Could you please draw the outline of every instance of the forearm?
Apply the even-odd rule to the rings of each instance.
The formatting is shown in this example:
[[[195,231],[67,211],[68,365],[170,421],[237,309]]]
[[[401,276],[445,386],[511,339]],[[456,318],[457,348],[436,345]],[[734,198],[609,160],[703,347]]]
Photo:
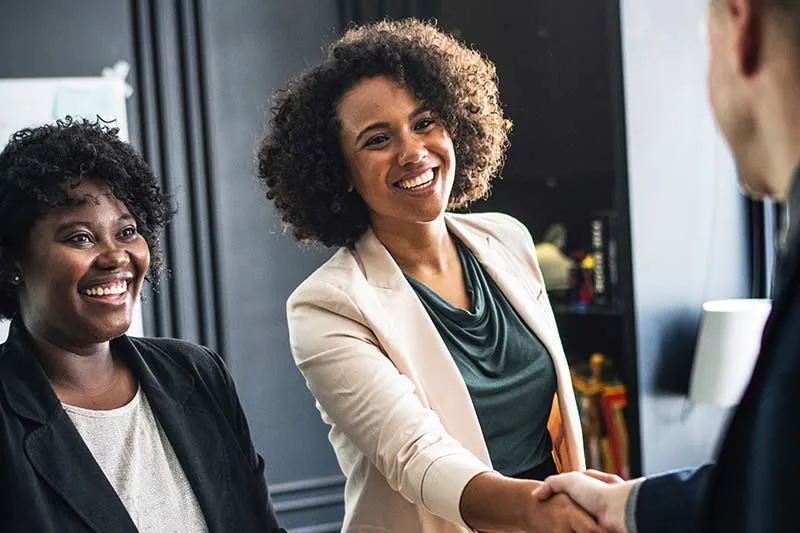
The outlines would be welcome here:
[[[460,502],[460,508],[463,519],[471,527],[480,531],[503,532],[511,532],[523,530],[525,526],[525,519],[527,510],[532,504],[531,492],[542,483],[537,481],[512,479],[495,472],[484,472],[474,477],[467,485],[462,494]]]

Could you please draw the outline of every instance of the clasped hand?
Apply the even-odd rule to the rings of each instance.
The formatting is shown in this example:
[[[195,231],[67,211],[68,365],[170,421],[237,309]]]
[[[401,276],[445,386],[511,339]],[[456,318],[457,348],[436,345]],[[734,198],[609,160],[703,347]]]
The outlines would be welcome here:
[[[625,507],[632,488],[639,480],[624,481],[618,476],[594,470],[589,470],[584,472],[570,472],[549,477],[537,488],[531,494],[540,501],[546,502],[566,495],[593,517],[602,528],[610,533],[627,533],[625,522]]]

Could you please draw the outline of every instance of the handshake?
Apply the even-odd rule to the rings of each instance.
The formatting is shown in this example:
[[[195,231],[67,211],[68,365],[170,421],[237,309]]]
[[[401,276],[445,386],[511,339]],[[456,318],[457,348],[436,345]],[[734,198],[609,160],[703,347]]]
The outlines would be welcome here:
[[[564,510],[564,523],[554,529],[558,531],[590,532],[603,531],[610,533],[628,533],[626,521],[626,508],[631,491],[641,480],[625,481],[618,476],[594,470],[588,470],[583,472],[570,472],[548,477],[541,485],[532,492],[532,496],[541,502],[545,502],[564,494],[593,518],[597,524],[586,525],[590,522],[585,519],[573,519],[576,513],[586,516],[572,504]]]

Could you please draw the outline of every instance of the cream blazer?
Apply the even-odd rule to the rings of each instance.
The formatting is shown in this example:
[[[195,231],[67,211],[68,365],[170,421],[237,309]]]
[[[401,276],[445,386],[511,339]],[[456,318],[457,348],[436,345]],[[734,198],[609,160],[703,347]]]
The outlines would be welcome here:
[[[491,470],[491,461],[469,393],[453,359],[419,299],[390,254],[370,230],[350,249],[342,248],[294,291],[287,304],[291,348],[296,364],[306,380],[324,422],[330,425],[329,438],[346,479],[344,532],[450,533],[470,531],[460,514],[459,503],[463,489],[476,474]],[[548,424],[554,447],[554,459],[560,471],[585,469],[581,428],[568,368],[529,233],[521,223],[505,214],[446,215],[447,228],[468,246],[517,311],[551,353],[558,385]]]

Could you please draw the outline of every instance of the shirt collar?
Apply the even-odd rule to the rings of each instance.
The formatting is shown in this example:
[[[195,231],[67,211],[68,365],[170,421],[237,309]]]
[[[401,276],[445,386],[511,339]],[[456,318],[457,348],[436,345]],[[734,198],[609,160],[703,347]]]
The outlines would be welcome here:
[[[790,213],[789,222],[789,228],[794,234],[800,225],[800,167],[799,165],[792,178],[792,183],[786,204]]]
[[[782,228],[781,249],[786,250],[797,238],[800,231],[800,166],[799,164],[792,178],[789,194],[784,204],[784,223]]]

